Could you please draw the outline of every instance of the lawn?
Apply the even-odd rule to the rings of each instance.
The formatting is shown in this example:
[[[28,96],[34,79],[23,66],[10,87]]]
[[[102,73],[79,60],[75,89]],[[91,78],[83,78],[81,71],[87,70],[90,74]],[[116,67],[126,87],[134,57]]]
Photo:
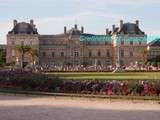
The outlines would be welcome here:
[[[120,73],[104,72],[54,72],[50,73],[45,73],[49,76],[56,75],[61,78],[64,79],[69,80],[67,79],[78,80],[95,79],[102,80],[106,79],[107,80],[160,80],[160,72],[130,72]]]

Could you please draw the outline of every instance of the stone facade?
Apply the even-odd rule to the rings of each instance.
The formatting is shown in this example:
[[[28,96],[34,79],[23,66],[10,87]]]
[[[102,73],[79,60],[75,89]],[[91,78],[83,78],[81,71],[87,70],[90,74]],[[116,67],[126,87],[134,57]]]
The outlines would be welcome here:
[[[149,52],[148,55],[148,59],[150,59],[155,58],[160,56],[160,39],[156,39],[154,40],[148,44],[148,48],[147,46]]]
[[[139,48],[143,48],[146,49],[147,45],[147,39],[145,33],[140,30],[138,21],[135,23],[124,23],[121,19],[119,28],[114,25],[111,31],[106,29],[106,35],[96,35],[92,34],[84,33],[84,27],[81,27],[81,31],[76,24],[72,29],[68,30],[67,31],[67,27],[64,27],[64,31],[62,34],[54,35],[39,35],[32,19],[29,24],[24,22],[19,23],[14,19],[14,26],[12,30],[7,34],[7,63],[14,61],[18,58],[20,60],[21,58],[15,50],[15,46],[23,44],[32,46],[32,47],[37,49],[39,52],[38,60],[37,60],[40,65],[73,65],[71,66],[80,65],[88,66],[99,65],[105,67],[118,64],[121,65],[128,66],[136,61],[143,61],[143,57],[138,57],[139,53]],[[30,62],[29,61],[26,56],[26,62]]]
[[[31,21],[30,19],[30,23],[24,23],[26,22],[19,23],[18,24],[16,20],[14,20],[13,24],[14,26],[12,30],[8,32],[7,37],[7,55],[6,57],[7,63],[16,62],[21,62],[19,61],[23,58],[21,58],[21,54],[16,50],[16,46],[21,45],[28,45],[35,49],[37,49],[39,52],[39,38],[38,38],[39,36],[36,29],[34,24],[32,19]],[[24,57],[25,62],[26,62],[30,63],[31,61],[27,56],[26,54]]]

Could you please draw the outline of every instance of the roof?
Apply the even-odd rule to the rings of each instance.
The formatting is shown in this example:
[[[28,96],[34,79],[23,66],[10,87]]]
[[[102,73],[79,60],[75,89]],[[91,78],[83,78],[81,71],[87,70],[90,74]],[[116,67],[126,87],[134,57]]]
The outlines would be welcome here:
[[[150,46],[156,47],[160,47],[160,38],[156,39],[150,42],[149,45]]]
[[[81,35],[81,31],[77,29],[73,28],[71,30],[67,31],[67,34],[72,35]]]
[[[9,33],[9,34],[13,34],[11,33],[16,34],[38,34],[37,29],[36,30],[35,25],[31,25],[31,24],[24,22],[20,22],[22,23],[17,23],[14,27]]]
[[[53,39],[54,41],[54,38],[64,38],[65,36],[78,36],[82,35],[81,31],[75,28],[73,28],[69,30],[66,32],[66,35],[64,33],[60,34],[52,35],[39,35],[39,38],[42,39]],[[88,33],[87,35],[89,35]],[[84,33],[83,32],[83,34],[84,34]]]
[[[114,33],[122,34],[120,33],[127,34],[146,34],[144,32],[140,30],[139,26],[135,25],[137,24],[131,23],[127,23],[123,24],[122,28],[119,28],[117,26],[113,32]]]

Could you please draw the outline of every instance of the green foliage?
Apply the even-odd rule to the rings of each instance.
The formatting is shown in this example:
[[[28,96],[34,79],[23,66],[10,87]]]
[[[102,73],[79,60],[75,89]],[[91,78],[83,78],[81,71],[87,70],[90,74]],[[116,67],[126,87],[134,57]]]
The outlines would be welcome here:
[[[159,95],[160,93],[160,82],[156,82],[155,85],[157,95]]]
[[[6,66],[14,66],[16,63],[17,62],[13,61],[9,63],[6,63]]]
[[[17,44],[16,49],[21,55],[22,60],[21,58],[22,69],[23,68],[25,67],[24,62],[24,55],[31,50],[31,46],[27,45],[18,45]]]
[[[0,84],[8,84],[8,83],[18,88],[21,88],[23,90],[31,90],[35,91],[33,90],[39,91],[43,90],[48,91],[54,91],[57,86],[62,83],[62,79],[61,81],[58,77],[54,76],[49,78],[48,76],[43,74],[37,73],[24,72],[20,73],[20,72],[17,74],[18,73],[13,73],[5,75],[5,73],[0,73]],[[15,74],[16,74],[18,75],[12,75]]]
[[[4,49],[0,49],[0,67],[2,67],[5,63],[5,59],[6,61],[5,57],[6,55],[4,51],[2,50]]]
[[[17,45],[16,48],[16,50],[22,54],[24,54],[31,50],[31,47],[28,45]]]

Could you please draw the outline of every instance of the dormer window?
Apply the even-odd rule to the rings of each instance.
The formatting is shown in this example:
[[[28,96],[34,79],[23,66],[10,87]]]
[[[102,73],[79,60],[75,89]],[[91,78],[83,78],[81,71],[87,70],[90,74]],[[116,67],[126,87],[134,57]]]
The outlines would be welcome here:
[[[121,40],[121,45],[124,45],[124,40]]]
[[[143,44],[141,43],[143,42],[139,41],[139,45]]]
[[[99,49],[98,53],[98,57],[102,56],[101,55],[101,51]]]
[[[133,41],[130,41],[130,45],[133,45]]]

